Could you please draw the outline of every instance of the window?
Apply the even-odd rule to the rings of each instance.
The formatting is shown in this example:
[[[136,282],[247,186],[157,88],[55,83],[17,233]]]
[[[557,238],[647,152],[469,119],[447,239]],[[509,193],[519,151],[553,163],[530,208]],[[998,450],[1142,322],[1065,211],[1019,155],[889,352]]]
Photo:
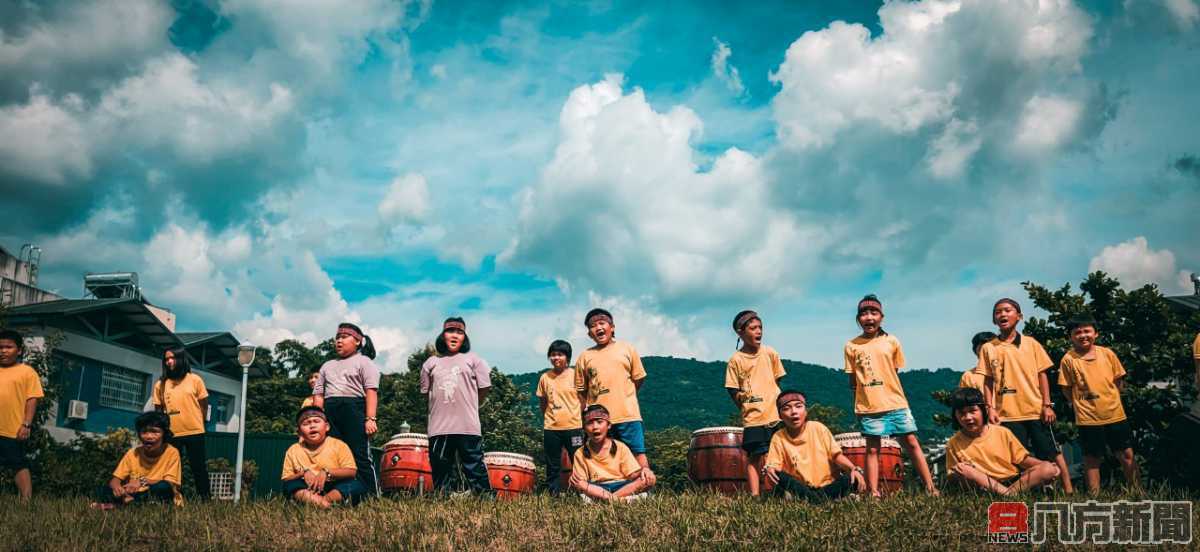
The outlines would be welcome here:
[[[104,364],[102,372],[98,403],[102,406],[135,411],[142,411],[147,397],[147,375],[141,372]]]
[[[232,414],[233,397],[222,393],[209,391],[209,401],[211,412],[211,422],[218,424],[225,424],[229,422]]]

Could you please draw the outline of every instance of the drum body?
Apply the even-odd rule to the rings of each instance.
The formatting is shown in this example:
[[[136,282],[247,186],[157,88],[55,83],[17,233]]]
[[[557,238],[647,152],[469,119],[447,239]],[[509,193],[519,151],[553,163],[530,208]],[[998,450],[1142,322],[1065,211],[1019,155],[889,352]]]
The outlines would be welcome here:
[[[381,488],[385,491],[406,491],[420,494],[432,488],[432,470],[429,457],[428,440],[427,435],[416,433],[395,434],[385,445],[381,466]]]
[[[484,454],[484,462],[486,466],[491,487],[499,499],[513,499],[523,495],[532,494],[535,488],[536,480],[536,472],[533,458],[525,455],[505,452],[489,452]]]
[[[889,495],[899,491],[903,485],[904,477],[904,467],[901,449],[898,442],[892,438],[881,438],[879,457],[880,472],[879,479],[879,489],[882,494]],[[866,470],[866,440],[859,432],[837,434],[835,440],[841,448],[844,455],[854,464]]]
[[[741,448],[743,429],[738,427],[709,427],[692,432],[687,458],[689,479],[702,488],[730,495],[749,491],[746,478],[747,453]]]

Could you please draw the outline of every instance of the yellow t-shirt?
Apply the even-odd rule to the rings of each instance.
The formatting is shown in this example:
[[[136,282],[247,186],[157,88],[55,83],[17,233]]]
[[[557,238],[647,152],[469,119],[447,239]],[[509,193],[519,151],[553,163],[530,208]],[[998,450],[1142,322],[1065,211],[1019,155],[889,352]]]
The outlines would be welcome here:
[[[170,415],[172,432],[177,436],[186,436],[204,433],[205,412],[201,410],[199,401],[208,397],[207,389],[202,379],[194,373],[188,373],[178,383],[170,379],[156,381],[152,395],[153,405],[163,407],[163,411]]]
[[[1198,332],[1193,344],[1193,358],[1199,360],[1200,360],[1200,334]]]
[[[610,439],[609,443],[616,443],[616,455],[610,453],[610,445],[606,445],[599,453],[594,453],[589,457],[585,456],[586,443],[575,452],[573,459],[572,474],[592,483],[603,483],[628,480],[642,469],[629,447],[622,442]]]
[[[575,385],[577,392],[586,392],[586,406],[599,403],[609,411],[611,424],[642,420],[640,412],[635,382],[646,378],[646,373],[638,353],[632,345],[623,341],[613,341],[603,348],[596,346],[585,350],[578,358],[575,369]]]
[[[734,353],[728,361],[724,387],[738,390],[741,394],[740,399],[742,420],[745,427],[765,426],[780,421],[775,403],[780,391],[777,380],[786,375],[779,354],[772,348],[762,344],[756,354],[750,355],[739,350]]]
[[[957,463],[969,461],[977,468],[994,479],[1005,480],[1020,475],[1019,464],[1024,461],[1029,454],[1012,432],[1003,426],[987,424],[981,436],[972,438],[959,431],[947,442],[946,464],[947,474],[951,471]]]
[[[181,462],[180,455],[177,449],[170,445],[166,445],[163,453],[153,460],[146,457],[141,446],[133,448],[127,451],[113,471],[112,476],[124,482],[143,477],[152,482],[161,481],[169,482],[174,486],[175,496],[174,501],[176,505],[180,505],[184,502],[180,492],[181,478]],[[149,486],[142,486],[138,492],[145,492]]]
[[[547,406],[544,416],[544,430],[565,430],[578,429],[582,427],[579,399],[575,386],[575,369],[568,367],[557,375],[552,368],[541,375],[536,392],[536,396],[546,398]]]
[[[284,457],[281,479],[287,479],[302,473],[307,468],[313,470],[331,470],[341,468],[347,468],[356,469],[356,464],[350,449],[343,441],[333,437],[326,437],[325,441],[316,449],[312,450],[300,443],[296,443],[290,446]]]
[[[771,440],[765,463],[766,466],[781,470],[811,487],[823,487],[834,482],[835,465],[833,460],[842,452],[829,429],[819,422],[810,420],[805,422],[799,435],[792,438],[786,428],[777,431]]]
[[[1119,391],[1116,386],[1115,381],[1126,373],[1119,359],[1111,349],[1098,345],[1093,347],[1091,358],[1082,357],[1072,349],[1065,354],[1061,360],[1058,381],[1059,386],[1069,387],[1069,392],[1076,414],[1076,424],[1080,426],[1104,425],[1124,421],[1126,417]]]
[[[860,335],[846,343],[844,350],[844,371],[848,374],[854,374],[856,379],[855,394],[855,414],[870,414],[890,411],[909,407],[898,377],[898,370],[904,367],[905,361],[899,340],[891,335],[878,335],[873,338],[866,338]]]
[[[315,404],[313,396],[310,395],[303,400],[300,408],[302,409],[306,407],[311,406]]]
[[[979,361],[975,371],[986,377],[993,377],[998,414],[1001,421],[1022,421],[1039,419],[1042,409],[1042,393],[1039,382],[1039,374],[1054,365],[1040,343],[1031,336],[1018,334],[1012,344],[996,338],[982,345],[980,349]]]
[[[15,438],[24,420],[24,414],[27,401],[31,398],[43,398],[44,394],[39,376],[33,368],[23,363],[19,363],[0,369],[0,437]]]
[[[976,389],[986,397],[987,392],[985,382],[985,377],[973,370],[968,370],[961,376],[958,388],[972,388]]]

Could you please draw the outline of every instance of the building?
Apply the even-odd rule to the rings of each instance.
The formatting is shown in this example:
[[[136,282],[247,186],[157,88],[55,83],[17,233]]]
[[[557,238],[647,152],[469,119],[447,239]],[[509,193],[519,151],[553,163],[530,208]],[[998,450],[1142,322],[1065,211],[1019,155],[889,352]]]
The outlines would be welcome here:
[[[0,306],[16,306],[59,299],[62,298],[56,294],[37,288],[37,278],[40,261],[41,249],[30,244],[26,244],[21,248],[19,256],[15,256],[0,245]]]

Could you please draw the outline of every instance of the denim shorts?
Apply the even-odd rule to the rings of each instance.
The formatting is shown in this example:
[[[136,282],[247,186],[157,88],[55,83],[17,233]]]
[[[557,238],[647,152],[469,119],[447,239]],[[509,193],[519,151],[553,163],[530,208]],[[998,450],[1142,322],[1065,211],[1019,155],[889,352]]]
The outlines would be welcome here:
[[[614,493],[625,486],[632,482],[634,480],[614,480],[616,481],[598,482],[588,482],[591,484],[599,486],[603,488],[610,493]]]
[[[638,420],[612,424],[609,430],[609,436],[627,445],[634,455],[646,453],[643,422]]]
[[[880,413],[859,415],[863,435],[872,436],[888,436],[915,433],[918,429],[909,408],[903,408]]]

